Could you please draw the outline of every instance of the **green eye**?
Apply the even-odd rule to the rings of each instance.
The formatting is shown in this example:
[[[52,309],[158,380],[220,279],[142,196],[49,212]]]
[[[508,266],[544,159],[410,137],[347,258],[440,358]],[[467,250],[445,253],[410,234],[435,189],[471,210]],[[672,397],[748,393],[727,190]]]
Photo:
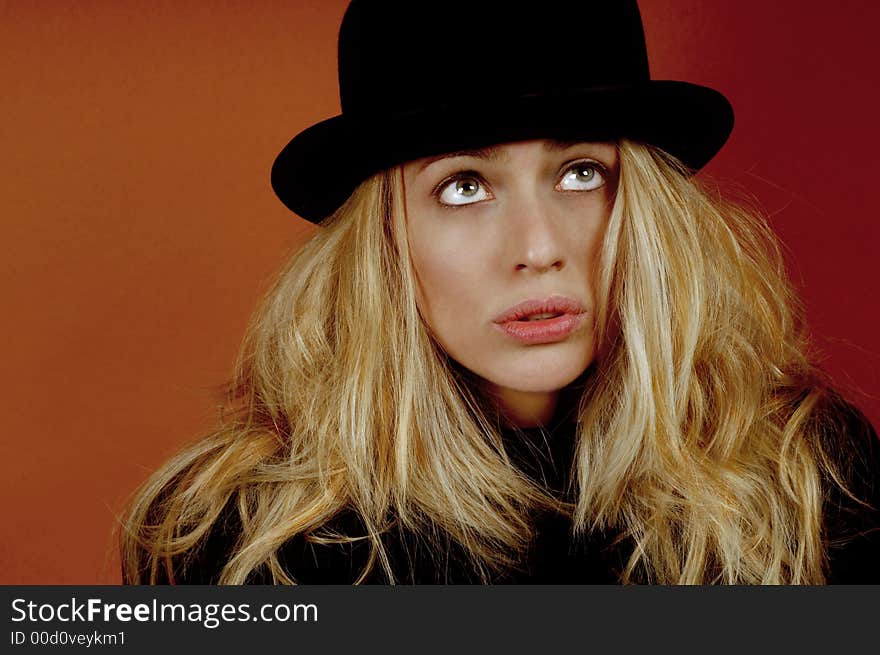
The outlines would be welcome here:
[[[466,180],[458,180],[455,186],[456,193],[462,196],[469,197],[476,195],[479,189],[479,184],[474,180],[466,179]]]
[[[605,184],[605,179],[602,173],[599,165],[591,162],[579,162],[570,166],[565,172],[559,186],[560,190],[573,191],[589,191],[599,188]]]
[[[576,170],[576,176],[578,181],[587,183],[591,181],[595,175],[595,169],[591,168],[583,167],[578,167]]]
[[[439,202],[444,205],[457,206],[475,203],[487,199],[489,195],[482,182],[476,177],[469,175],[463,175],[453,179],[441,186],[437,195]]]

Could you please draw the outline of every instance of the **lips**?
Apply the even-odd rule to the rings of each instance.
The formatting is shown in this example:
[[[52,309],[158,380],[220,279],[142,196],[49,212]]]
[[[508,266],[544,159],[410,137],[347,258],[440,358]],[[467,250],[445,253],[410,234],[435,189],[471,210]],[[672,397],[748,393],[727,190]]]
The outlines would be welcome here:
[[[571,298],[564,296],[552,296],[546,299],[531,299],[510,307],[494,319],[495,327],[508,336],[524,344],[538,344],[551,343],[565,340],[573,333],[587,325],[588,312],[582,304]]]
[[[581,303],[567,296],[555,295],[545,299],[530,299],[512,306],[493,319],[494,323],[501,324],[513,321],[526,321],[526,319],[534,319],[542,315],[550,315],[546,318],[558,317],[565,314],[576,315],[584,313],[586,309]]]

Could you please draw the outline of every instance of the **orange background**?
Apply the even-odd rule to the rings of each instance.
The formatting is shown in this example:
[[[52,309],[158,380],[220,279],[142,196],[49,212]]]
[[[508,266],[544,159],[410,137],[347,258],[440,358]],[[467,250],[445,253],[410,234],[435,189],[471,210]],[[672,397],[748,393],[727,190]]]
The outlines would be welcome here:
[[[338,112],[334,46],[344,0],[221,2],[123,0],[31,3],[21,0],[0,5],[0,191],[2,230],[2,395],[0,584],[83,584],[119,582],[112,526],[129,493],[170,454],[211,426],[216,409],[210,389],[228,376],[249,315],[282,260],[315,229],[285,210],[268,187],[269,166],[281,145],[304,127]],[[880,58],[874,27],[880,23],[880,4],[851,0],[834,4],[796,0],[641,0],[654,78],[687,79],[720,89],[731,99],[738,117],[732,140],[704,173],[747,188],[760,201],[787,247],[793,278],[803,291],[811,324],[830,371],[876,424],[880,421],[875,254],[879,240],[875,198],[880,172],[876,65]],[[613,53],[592,52],[585,43],[585,60],[596,66]],[[437,20],[459,21],[467,16],[448,11]]]

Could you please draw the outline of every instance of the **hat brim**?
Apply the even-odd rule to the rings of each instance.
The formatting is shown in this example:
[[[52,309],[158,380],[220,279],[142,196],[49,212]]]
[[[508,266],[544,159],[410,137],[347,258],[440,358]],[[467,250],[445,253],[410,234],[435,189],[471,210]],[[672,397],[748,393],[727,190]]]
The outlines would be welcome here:
[[[336,116],[309,127],[290,141],[277,156],[271,171],[271,185],[282,202],[295,213],[312,223],[319,223],[343,204],[358,184],[371,175],[385,168],[423,157],[501,143],[544,138],[586,141],[605,141],[625,138],[655,145],[681,160],[690,170],[699,170],[720,150],[733,129],[734,117],[731,105],[719,91],[686,82],[655,80],[639,84],[540,93],[482,102],[478,99],[467,106],[449,105],[389,116]]]

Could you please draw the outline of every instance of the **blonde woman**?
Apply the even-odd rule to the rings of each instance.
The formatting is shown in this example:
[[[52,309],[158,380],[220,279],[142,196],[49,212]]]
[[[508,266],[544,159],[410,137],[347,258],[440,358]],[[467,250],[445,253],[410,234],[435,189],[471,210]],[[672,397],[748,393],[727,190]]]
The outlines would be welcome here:
[[[636,2],[579,3],[554,16],[518,4],[485,2],[439,17],[422,3],[353,1],[342,23],[339,66],[342,113],[301,133],[278,155],[272,185],[286,206],[322,227],[283,269],[251,324],[228,395],[228,410],[215,432],[174,458],[139,490],[128,515],[122,545],[124,580],[131,583],[771,583],[880,582],[879,448],[871,425],[833,390],[811,361],[800,308],[786,280],[776,240],[762,219],[704,189],[692,175],[720,149],[733,127],[732,109],[722,95],[703,86],[650,79]]]

